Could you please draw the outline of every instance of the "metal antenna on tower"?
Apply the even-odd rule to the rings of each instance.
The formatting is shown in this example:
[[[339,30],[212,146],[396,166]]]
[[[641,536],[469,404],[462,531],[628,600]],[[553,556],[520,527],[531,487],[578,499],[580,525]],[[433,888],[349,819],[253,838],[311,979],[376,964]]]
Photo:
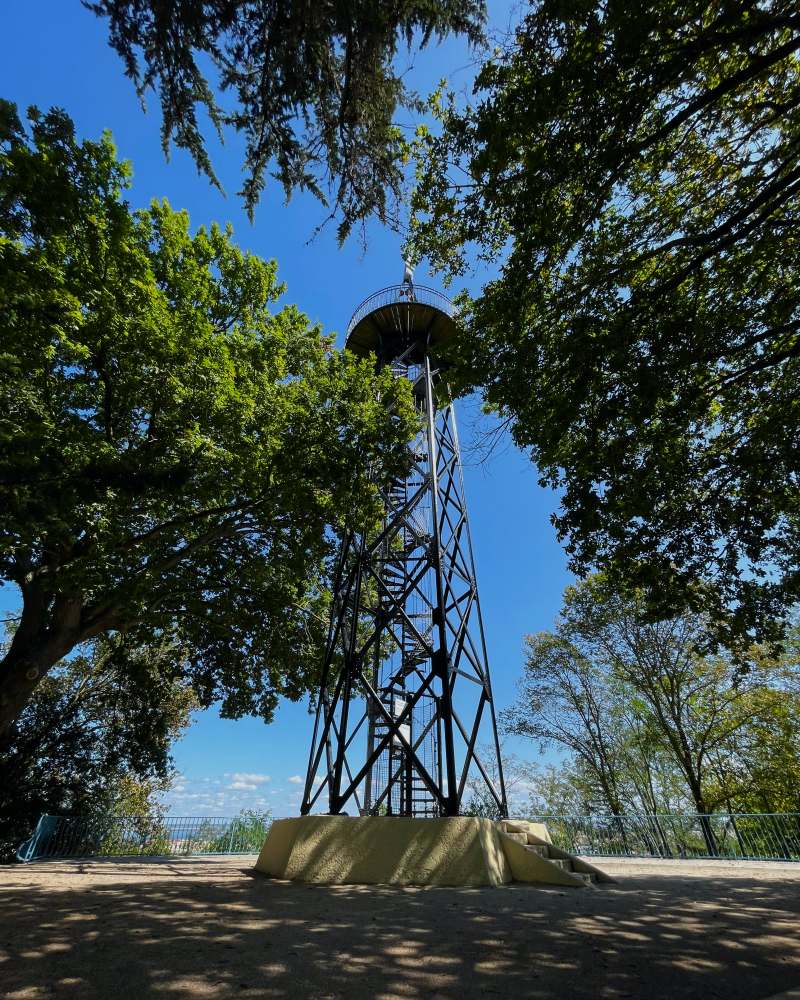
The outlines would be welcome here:
[[[369,536],[354,526],[341,541],[333,595],[333,606],[301,812],[305,815],[325,804],[332,815],[353,809],[361,815],[458,816],[466,791],[477,783],[499,817],[508,814],[485,640],[469,529],[454,408],[448,399],[436,348],[458,336],[451,302],[438,291],[413,284],[413,269],[407,261],[402,284],[376,292],[357,307],[348,327],[346,348],[359,356],[376,355],[378,367],[389,366],[395,377],[409,380],[420,419],[420,430],[409,446],[409,474],[392,482],[384,493],[385,517],[381,532]]]

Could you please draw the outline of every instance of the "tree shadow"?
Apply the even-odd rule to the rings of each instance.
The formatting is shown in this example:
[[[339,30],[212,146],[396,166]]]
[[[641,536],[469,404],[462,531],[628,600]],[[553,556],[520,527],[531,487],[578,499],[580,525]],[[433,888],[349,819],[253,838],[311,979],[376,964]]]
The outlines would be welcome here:
[[[688,877],[677,875],[622,875],[618,884],[582,889],[524,886],[473,889],[319,886],[273,881],[253,872],[250,860],[188,859],[68,862],[38,864],[0,871],[0,995],[11,1000],[45,997],[116,998],[240,997],[377,998],[411,997],[646,998],[720,997],[729,1000],[757,1000],[800,984],[800,872],[783,880],[752,877]]]

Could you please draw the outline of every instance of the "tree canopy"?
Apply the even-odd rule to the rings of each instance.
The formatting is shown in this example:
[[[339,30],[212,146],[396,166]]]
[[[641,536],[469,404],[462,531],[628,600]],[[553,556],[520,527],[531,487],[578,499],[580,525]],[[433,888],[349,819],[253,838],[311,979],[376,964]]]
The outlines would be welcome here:
[[[339,236],[342,241],[354,225],[375,212],[384,221],[403,180],[400,162],[403,134],[393,119],[396,111],[416,104],[395,63],[400,45],[423,48],[432,38],[458,32],[474,43],[480,38],[484,16],[484,0],[405,0],[400,4],[344,2],[334,4],[286,2],[251,3],[238,0],[177,0],[168,4],[154,0],[83,0],[84,6],[108,20],[111,45],[119,54],[141,97],[155,89],[162,108],[162,139],[166,152],[172,142],[190,152],[201,171],[215,178],[199,119],[204,111],[221,135],[228,126],[242,134],[246,140],[244,200],[250,214],[261,196],[267,171],[279,181],[288,197],[294,189],[308,189],[320,198],[340,220]],[[217,87],[221,100],[231,94],[234,107],[225,110],[217,100]],[[205,73],[208,63],[214,71],[210,79]]]
[[[479,72],[473,102],[465,107],[441,92],[432,103],[440,127],[419,133],[416,248],[452,275],[462,273],[472,253],[500,264],[499,274],[470,305],[468,335],[459,339],[458,380],[463,387],[482,387],[487,403],[507,419],[517,444],[530,451],[544,482],[563,492],[555,523],[577,574],[599,566],[621,586],[645,589],[650,614],[664,618],[687,609],[705,612],[716,637],[729,645],[781,635],[787,610],[800,598],[799,413],[796,399],[800,359],[800,286],[796,264],[800,250],[800,14],[789,0],[731,0],[569,5],[541,0],[531,5],[514,38]]]
[[[294,306],[275,307],[283,291],[274,264],[244,253],[233,242],[231,230],[214,226],[190,232],[188,216],[161,202],[134,213],[122,197],[130,169],[116,159],[111,138],[79,142],[65,113],[30,111],[31,133],[25,132],[12,105],[3,103],[0,112],[0,581],[18,586],[23,606],[10,646],[0,664],[0,731],[7,730],[47,671],[79,644],[113,631],[150,641],[161,636],[188,651],[188,675],[203,706],[219,698],[227,715],[253,712],[269,718],[279,695],[297,698],[315,681],[324,636],[331,537],[345,522],[369,524],[380,515],[379,487],[383,477],[403,471],[416,419],[407,386],[333,347]]]
[[[593,807],[615,815],[638,811],[649,815],[687,810],[703,814],[719,810],[764,812],[797,811],[800,782],[800,754],[798,748],[800,658],[795,644],[790,653],[775,659],[757,646],[750,650],[750,670],[743,676],[731,657],[698,655],[698,634],[705,626],[701,618],[686,615],[658,622],[644,622],[636,600],[616,593],[602,573],[566,590],[556,629],[527,637],[527,660],[515,703],[500,716],[505,732],[533,740],[543,749],[557,747],[569,753],[564,766]],[[713,836],[709,826],[704,830],[713,850]]]
[[[57,664],[41,682],[21,714],[6,745],[0,749],[0,861],[12,860],[17,847],[31,834],[41,814],[73,814],[88,816],[119,811],[150,812],[154,793],[167,787],[172,774],[171,745],[186,729],[195,699],[185,675],[186,661],[180,651],[163,642],[141,647],[118,635],[101,637],[70,658]]]

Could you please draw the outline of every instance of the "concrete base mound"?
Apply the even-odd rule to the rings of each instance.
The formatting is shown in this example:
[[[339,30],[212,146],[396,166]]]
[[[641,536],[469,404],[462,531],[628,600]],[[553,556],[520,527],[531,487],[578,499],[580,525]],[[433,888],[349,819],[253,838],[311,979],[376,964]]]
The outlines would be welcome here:
[[[592,881],[605,880],[597,869],[580,862],[580,870],[563,860],[570,857],[560,852],[558,859],[551,857],[546,828],[536,824],[516,825],[508,832],[505,823],[474,817],[413,818],[395,817],[308,816],[274,821],[256,863],[256,870],[274,878],[322,884],[381,884],[459,886],[495,886],[517,881],[580,886]]]
[[[398,817],[305,816],[273,822],[256,865],[257,870],[277,878],[327,884],[362,884],[499,885],[511,880],[510,868],[491,821],[472,817],[421,819]]]

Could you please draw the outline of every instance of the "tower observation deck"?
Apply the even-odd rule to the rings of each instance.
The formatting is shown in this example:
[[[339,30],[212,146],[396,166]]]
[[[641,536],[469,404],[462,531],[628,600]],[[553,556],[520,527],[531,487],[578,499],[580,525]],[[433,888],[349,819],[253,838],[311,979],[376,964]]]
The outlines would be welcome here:
[[[386,362],[403,353],[413,344],[417,346],[418,361],[429,349],[445,344],[457,335],[453,306],[449,299],[435,289],[406,283],[398,286],[390,286],[372,294],[357,307],[347,328],[346,348],[362,358],[374,352],[379,362]]]
[[[452,303],[437,290],[413,284],[409,267],[404,282],[375,292],[357,307],[347,328],[346,348],[361,357],[375,356],[377,366],[389,365],[394,376],[410,382],[419,417],[419,431],[409,446],[409,473],[385,486],[382,495],[386,515],[380,531],[365,534],[354,525],[341,539],[334,584],[332,613],[301,812],[321,811],[367,815],[436,816],[458,815],[473,798],[485,814],[508,815],[487,654],[466,506],[455,413],[446,393],[435,392],[444,375],[435,350],[459,335]]]

